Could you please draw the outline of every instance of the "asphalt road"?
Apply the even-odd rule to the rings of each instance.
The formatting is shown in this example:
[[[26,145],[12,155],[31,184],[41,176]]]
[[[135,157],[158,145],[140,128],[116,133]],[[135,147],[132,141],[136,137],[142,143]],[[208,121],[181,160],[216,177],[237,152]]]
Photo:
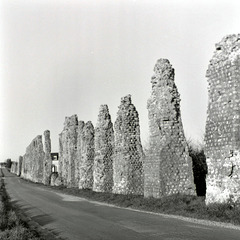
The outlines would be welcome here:
[[[99,203],[93,202],[77,197],[60,193],[59,191],[55,191],[43,186],[27,182],[19,178],[3,169],[5,176],[5,184],[12,201],[19,205],[26,213],[33,220],[43,227],[46,228],[64,238],[72,240],[151,240],[240,240],[240,230],[216,226],[209,224],[201,224],[197,223],[192,220],[188,221],[154,214],[109,206]]]

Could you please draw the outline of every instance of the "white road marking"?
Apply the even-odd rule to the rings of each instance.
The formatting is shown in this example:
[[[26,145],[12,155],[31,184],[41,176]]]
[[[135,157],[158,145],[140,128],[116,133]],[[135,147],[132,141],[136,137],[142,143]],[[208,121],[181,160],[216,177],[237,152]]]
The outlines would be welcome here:
[[[79,197],[68,195],[55,192],[55,194],[60,195],[58,196],[62,197],[63,202],[64,201],[72,202],[76,202],[87,201],[84,199]]]
[[[194,228],[198,228],[207,230],[211,230],[211,228],[197,225],[185,225],[188,227]]]

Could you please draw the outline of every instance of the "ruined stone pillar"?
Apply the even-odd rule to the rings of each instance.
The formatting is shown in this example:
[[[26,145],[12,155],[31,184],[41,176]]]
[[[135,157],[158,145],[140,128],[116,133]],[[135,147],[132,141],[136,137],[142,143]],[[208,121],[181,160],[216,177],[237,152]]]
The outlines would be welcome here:
[[[21,177],[25,179],[26,179],[26,154],[24,154],[23,157],[22,165],[21,172]]]
[[[17,175],[18,173],[18,162],[14,162],[14,170],[13,171],[15,172],[13,173]]]
[[[78,120],[77,115],[73,115],[73,116],[65,118],[64,127],[63,131],[62,132],[59,136],[60,147],[59,151],[60,165],[60,175],[62,178],[64,186],[65,185],[68,187],[77,187],[77,183],[75,179],[75,164],[77,156],[77,138]]]
[[[32,159],[34,159],[34,161],[32,164],[33,181],[35,182],[42,183],[43,177],[43,164],[44,158],[45,152],[44,154],[43,148],[42,135],[38,135],[32,142],[31,145],[32,151],[31,156],[32,154]],[[31,162],[31,159],[30,160]]]
[[[22,167],[23,157],[21,156],[19,156],[18,166],[17,175],[20,176],[21,176]]]
[[[13,161],[12,161],[11,165],[10,172],[15,174],[16,173],[15,169],[16,171],[16,165],[17,163]]]
[[[62,137],[62,133],[60,133],[59,136],[59,157],[58,162],[59,160],[58,170],[58,174],[59,178],[63,179],[63,156],[64,158],[63,153],[63,148]]]
[[[101,105],[95,130],[95,142],[94,140],[95,147],[94,170],[93,175],[94,179],[93,190],[99,192],[111,192],[113,184],[113,169],[112,164],[113,160],[114,142],[114,137],[113,126],[107,105]]]
[[[34,182],[42,183],[43,181],[43,166],[44,156],[45,154],[43,150],[42,136],[40,135],[39,135],[33,139],[30,145],[26,148],[26,152],[24,156],[23,157],[22,169],[21,176],[24,178]]]
[[[131,101],[131,95],[127,95],[121,99],[121,103],[117,114],[117,118],[114,125],[115,137],[114,157],[113,162],[113,179],[114,183],[113,190],[114,193],[125,194],[143,194],[143,169],[142,165],[143,157],[143,152],[140,137],[140,130],[138,113],[135,107]]]
[[[83,133],[84,125],[85,125],[84,121],[80,121],[78,122],[77,137],[77,156],[76,160],[77,160],[75,164],[75,178],[78,184],[78,188],[79,187],[80,175],[80,169],[83,164],[83,158],[82,154],[83,144]]]
[[[93,185],[93,173],[94,153],[94,128],[90,120],[83,127],[82,131],[81,148],[81,158],[79,170],[79,188],[82,189],[92,189]]]
[[[225,202],[231,199],[236,202],[240,197],[240,109],[239,105],[240,101],[240,34],[236,35],[229,35],[223,38],[221,42],[216,45],[216,49],[210,62],[206,75],[209,84],[208,91],[209,96],[206,127],[205,140],[205,154],[207,159],[208,171],[206,184],[207,186],[206,199],[206,203],[217,202]]]
[[[46,185],[50,185],[51,167],[52,167],[51,150],[51,145],[50,132],[51,131],[47,130],[45,132],[44,130],[44,135],[45,143],[44,141],[45,150],[45,154],[43,164],[43,184]]]
[[[18,162],[16,162],[15,167],[15,171],[14,169],[16,176],[18,173]]]
[[[152,91],[147,106],[148,110],[150,134],[149,141],[149,147],[144,166],[145,181],[144,190],[144,196],[159,198],[163,196],[175,194],[179,193],[184,194],[191,194],[195,195],[195,188],[193,178],[192,165],[192,161],[189,155],[188,149],[183,129],[180,111],[180,96],[174,81],[174,70],[167,59],[159,59],[154,68],[154,74],[151,81],[152,85]]]

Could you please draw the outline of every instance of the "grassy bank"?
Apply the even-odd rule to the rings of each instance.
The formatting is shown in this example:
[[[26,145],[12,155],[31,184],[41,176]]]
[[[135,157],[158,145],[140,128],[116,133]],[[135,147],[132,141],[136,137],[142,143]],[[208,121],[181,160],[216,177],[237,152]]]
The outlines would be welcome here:
[[[51,238],[46,238],[40,235],[40,233],[36,230],[30,229],[30,227],[27,222],[22,220],[19,216],[18,214],[11,204],[10,201],[9,197],[6,191],[3,177],[2,172],[0,174],[0,240],[46,240]],[[0,171],[2,171],[2,169],[0,169]]]
[[[130,207],[136,209],[159,213],[169,214],[195,218],[215,221],[222,222],[231,223],[235,225],[240,225],[240,205],[234,204],[230,199],[228,203],[219,204],[219,203],[210,204],[206,206],[204,197],[201,197],[177,194],[159,199],[151,198],[144,198],[143,196],[127,195],[108,193],[101,193],[95,192],[91,190],[81,190],[76,188],[56,187],[50,187],[56,190],[69,194],[85,198],[96,201],[112,204],[123,207]]]

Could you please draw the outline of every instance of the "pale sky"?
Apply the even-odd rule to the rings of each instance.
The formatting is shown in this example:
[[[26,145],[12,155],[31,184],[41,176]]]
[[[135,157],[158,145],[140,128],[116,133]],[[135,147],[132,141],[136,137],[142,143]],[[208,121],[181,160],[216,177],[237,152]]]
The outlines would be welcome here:
[[[151,78],[156,61],[160,58],[168,58],[175,69],[175,81],[181,97],[181,111],[185,135],[195,141],[200,141],[204,135],[207,106],[207,81],[205,77],[206,70],[214,50],[215,43],[219,42],[225,35],[240,33],[240,0],[197,1],[191,0],[176,1],[166,0],[110,0],[106,1],[76,0],[0,0],[0,162],[10,158],[15,162],[19,155],[24,155],[26,148],[35,136],[40,135],[47,129],[51,130],[52,152],[58,152],[58,135],[63,129],[63,124],[66,116],[77,114],[79,120],[87,121],[91,120],[95,126],[100,104],[108,104],[112,119],[114,123],[121,97],[131,93],[133,103],[139,113],[142,143],[147,145],[148,137],[148,121],[147,100],[150,96],[151,90]]]

